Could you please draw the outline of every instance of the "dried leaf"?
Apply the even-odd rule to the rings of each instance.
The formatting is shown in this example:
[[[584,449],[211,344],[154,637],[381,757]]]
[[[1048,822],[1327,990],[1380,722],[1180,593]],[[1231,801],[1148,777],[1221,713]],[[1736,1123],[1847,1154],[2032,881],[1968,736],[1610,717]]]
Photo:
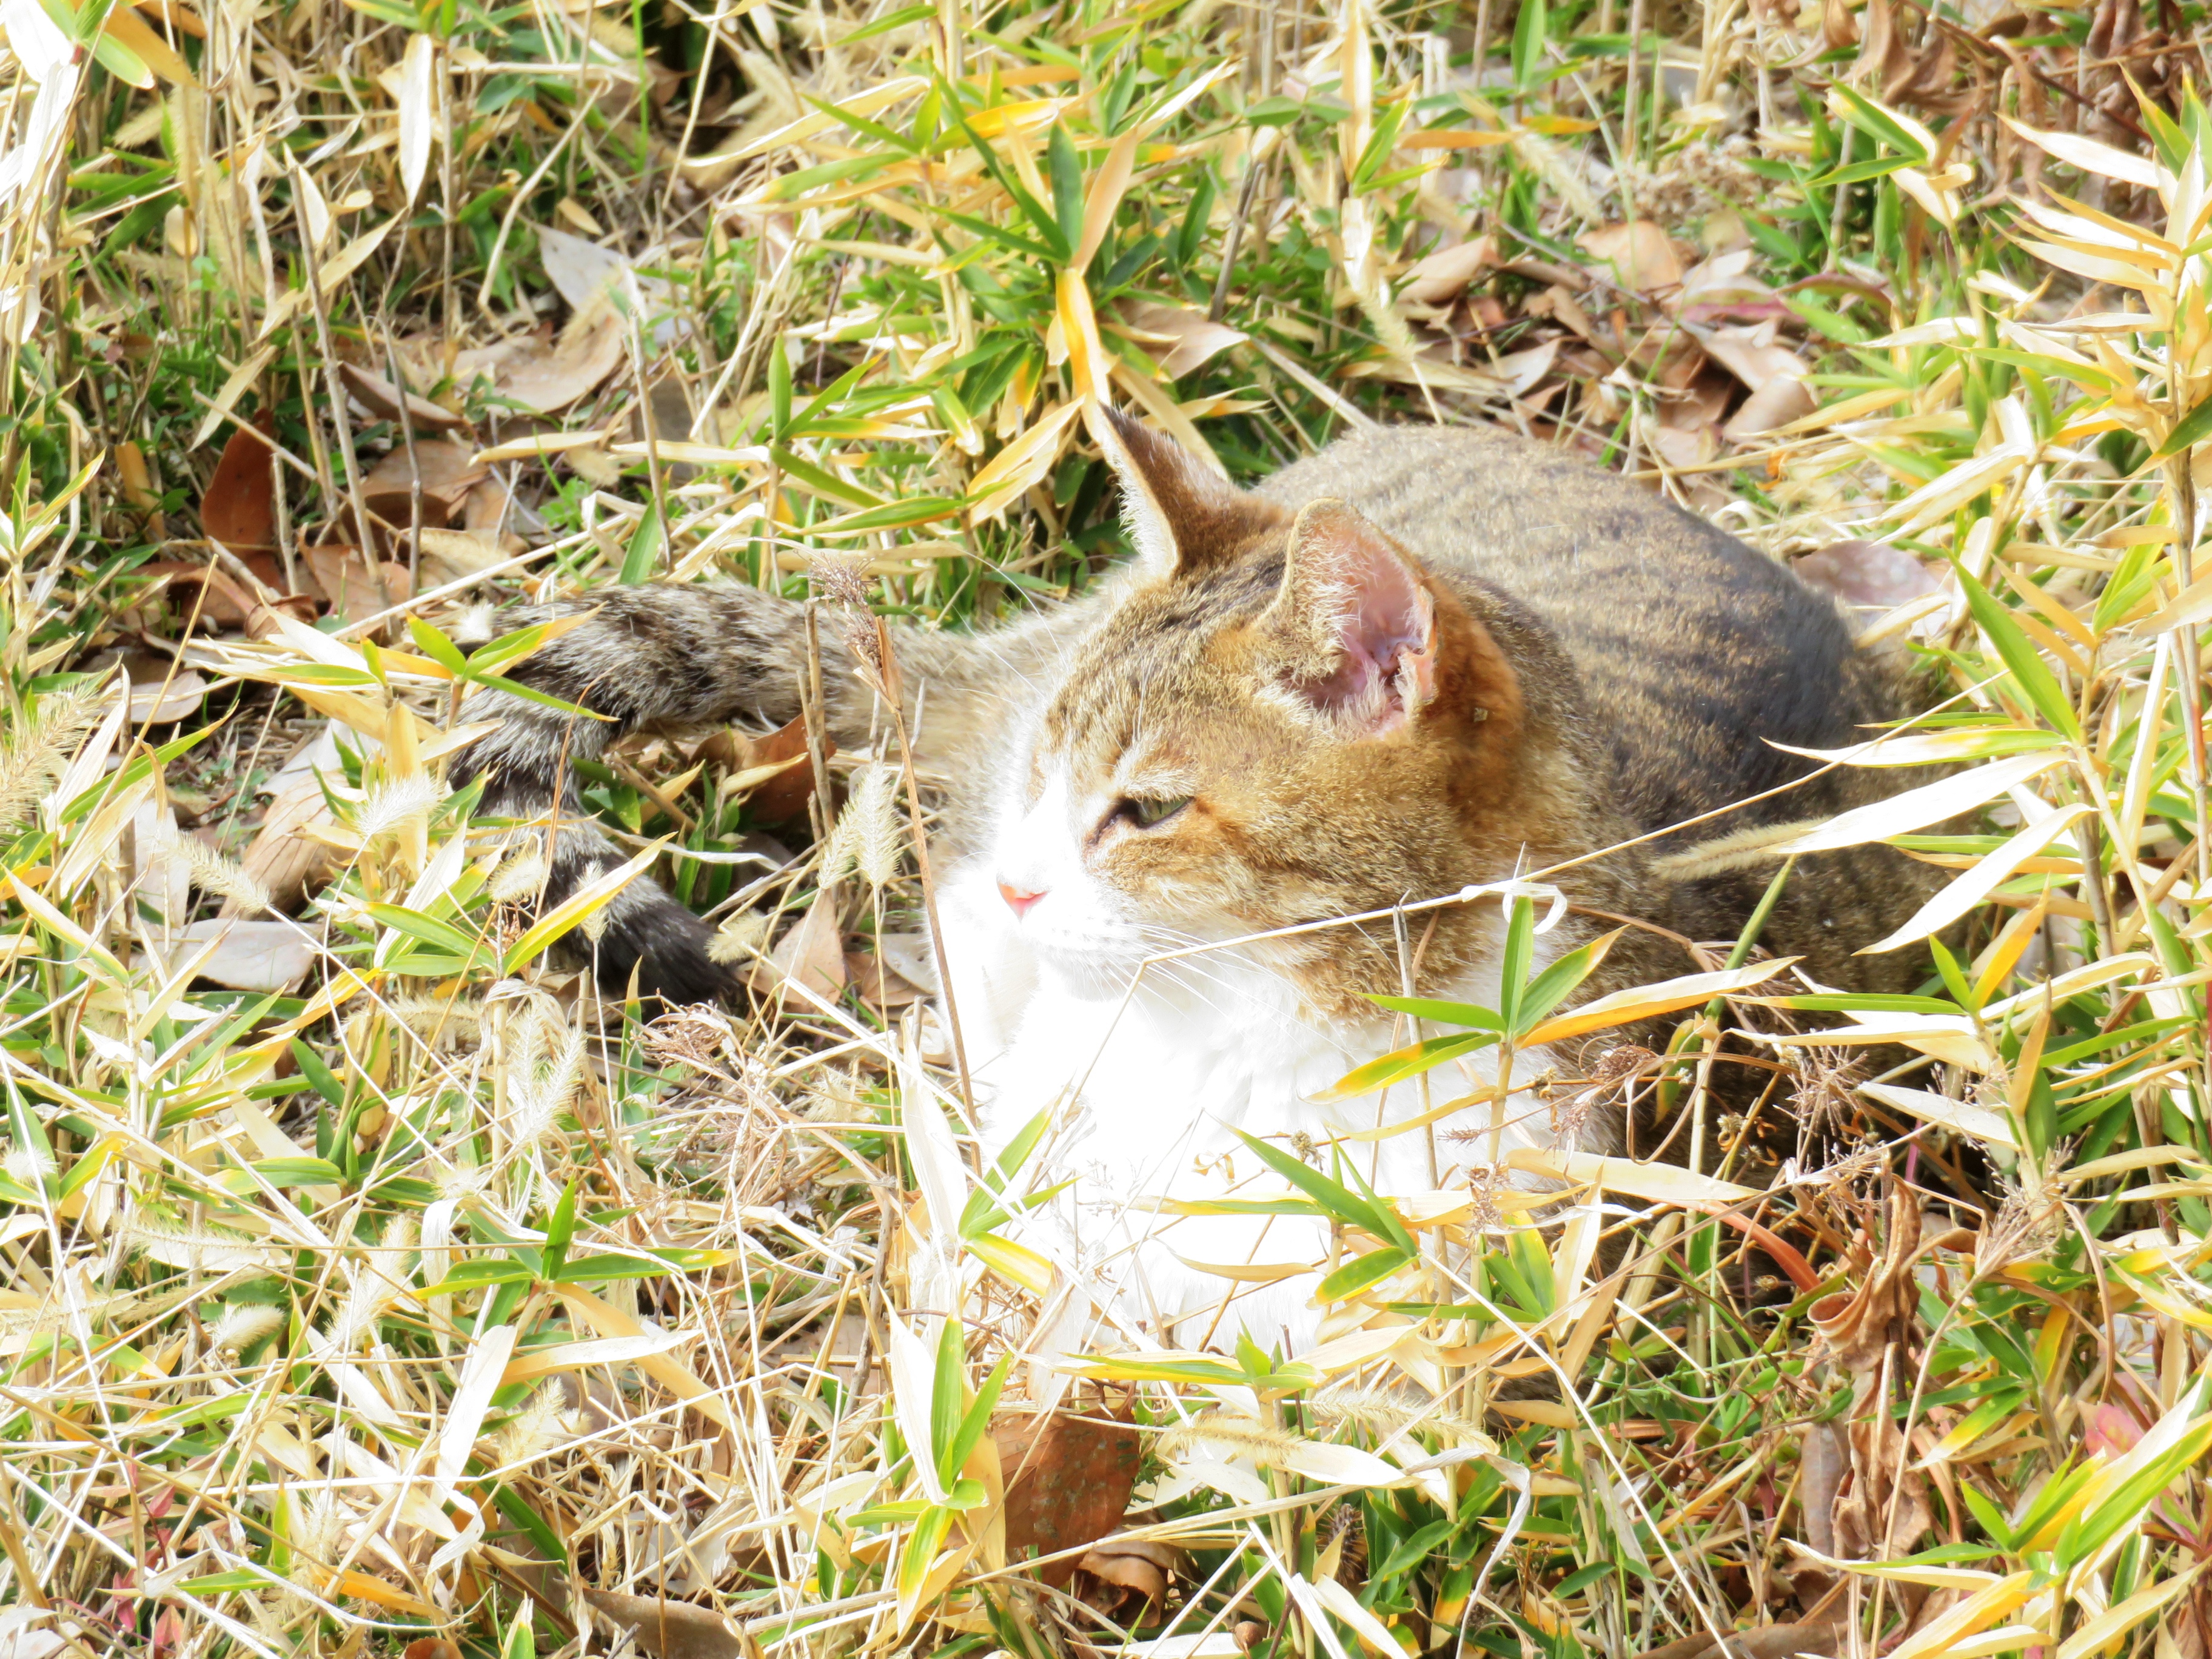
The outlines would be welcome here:
[[[401,62],[398,94],[399,168],[407,203],[410,207],[421,191],[437,123],[433,87],[437,49],[437,39],[427,30],[411,33]]]
[[[275,433],[274,412],[265,408],[256,414],[249,429],[236,429],[226,444],[201,502],[202,529],[207,538],[233,551],[273,547],[276,520],[275,459],[270,446]]]
[[[1580,239],[1580,246],[1599,261],[1611,266],[1616,283],[1637,293],[1649,294],[1680,286],[1685,270],[1664,230],[1649,220],[1638,220],[1630,223],[1613,224],[1589,233]]]
[[[835,1001],[845,986],[845,963],[838,913],[841,906],[834,888],[824,888],[765,960],[756,967],[753,977],[757,988],[768,992],[793,981],[827,1000]]]
[[[1773,325],[1768,324],[1752,328],[1729,325],[1702,334],[1700,342],[1707,356],[1736,377],[1749,392],[1757,392],[1776,379],[1801,379],[1810,372],[1809,366],[1791,351],[1775,343]]]
[[[1724,436],[1737,443],[1772,432],[1814,412],[1817,406],[1815,398],[1802,379],[1780,374],[1753,392],[1722,429]]]
[[[313,937],[289,922],[221,919],[195,923],[183,930],[168,955],[171,972],[212,940],[216,947],[197,965],[196,976],[229,988],[252,992],[284,992],[299,984],[313,969],[315,958]]]
[[[410,392],[404,392],[390,380],[349,362],[340,362],[338,374],[348,389],[375,417],[398,422],[404,403],[408,419],[417,430],[447,430],[467,424],[465,416]]]
[[[260,827],[240,861],[244,869],[270,896],[272,903],[280,909],[292,908],[332,861],[334,848],[307,832],[311,826],[331,823],[327,802],[314,772],[317,768],[343,779],[335,735],[327,728],[309,751],[309,768],[280,782],[265,809]]]
[[[168,677],[132,684],[130,720],[140,726],[169,724],[184,720],[198,711],[207,694],[207,683],[198,673],[185,669]]]
[[[699,746],[696,757],[711,761],[732,776],[732,782],[752,791],[747,801],[748,817],[763,825],[777,826],[803,818],[815,788],[803,715],[796,717],[775,732],[758,738],[726,729]],[[834,740],[824,735],[824,763],[837,752]]]
[[[574,313],[587,312],[619,283],[630,264],[621,253],[601,246],[581,237],[549,227],[538,228],[540,258],[548,278]]]
[[[424,524],[443,526],[451,523],[470,489],[488,477],[487,470],[475,459],[471,447],[447,439],[417,440],[411,455],[404,444],[396,446],[374,465],[362,482],[362,494],[370,511],[396,527],[405,528],[411,520],[412,481],[419,471],[423,498]]]
[[[1832,543],[1796,561],[1791,567],[1802,580],[1849,604],[1891,609],[1940,591],[1941,582],[1919,560],[1900,549],[1883,542],[1854,539]]]
[[[969,495],[971,522],[980,524],[999,517],[1042,478],[1057,460],[1065,434],[1083,408],[1079,401],[1070,401],[1047,411],[1005,447],[969,480]]]
[[[1172,381],[1193,372],[1222,351],[1249,338],[1243,331],[1214,321],[1194,308],[1158,302],[1124,300],[1115,312],[1129,332],[1146,345],[1164,344],[1170,349],[1158,362],[1162,377]]]
[[[1171,1546],[1152,1540],[1115,1539],[1097,1544],[1079,1559],[1079,1570],[1097,1582],[1127,1594],[1108,1597],[1085,1597],[1119,1616],[1124,1610],[1139,1615],[1143,1607],[1164,1605],[1172,1576],[1179,1565],[1179,1553]],[[1138,1604],[1134,1608],[1125,1607],[1130,1601]]]
[[[372,565],[357,547],[343,544],[322,544],[303,549],[302,559],[337,616],[349,626],[406,602],[413,592],[406,566],[392,561]]]
[[[1440,305],[1457,298],[1486,270],[1497,264],[1496,239],[1486,235],[1427,254],[1411,267],[1401,280],[1399,290],[1401,298],[1419,305]]]
[[[489,370],[496,392],[536,414],[552,414],[570,405],[596,389],[625,359],[629,334],[622,317],[612,307],[603,302],[577,312],[551,345],[534,337],[511,344],[495,359],[478,365]],[[464,362],[475,354],[461,353]]]
[[[1009,1559],[1057,1554],[1104,1538],[1121,1527],[1141,1461],[1139,1437],[1134,1428],[1062,1409],[1042,1419],[1030,1416],[994,1425],[991,1432],[1008,1486],[1005,1512]],[[1040,1571],[1045,1583],[1065,1589],[1073,1576],[1078,1563],[1072,1558],[1050,1563]]]
[[[585,1601],[618,1632],[634,1638],[638,1650],[658,1659],[736,1659],[747,1651],[747,1645],[712,1608],[662,1598],[624,1595],[586,1585],[577,1587]]]

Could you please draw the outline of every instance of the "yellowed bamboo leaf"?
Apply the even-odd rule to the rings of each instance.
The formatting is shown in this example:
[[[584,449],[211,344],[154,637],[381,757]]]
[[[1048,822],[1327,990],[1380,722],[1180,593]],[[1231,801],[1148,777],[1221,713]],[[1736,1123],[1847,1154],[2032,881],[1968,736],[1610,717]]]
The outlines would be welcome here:
[[[198,84],[187,65],[161,33],[155,30],[130,6],[119,3],[112,5],[102,26],[102,32],[137,58],[156,76],[175,86],[197,88]]]
[[[2152,295],[2159,291],[2160,275],[2113,255],[2112,252],[2093,252],[2068,243],[2024,237],[2019,245],[2035,256],[2072,274]]]
[[[2040,822],[2026,826],[1976,863],[1972,869],[1927,901],[1907,921],[1881,940],[1859,951],[1861,956],[1884,953],[1929,937],[1979,905],[1987,896],[2017,872],[2021,864],[2096,810],[2092,805],[2077,803],[2051,813]]]
[[[1538,1046],[1702,1004],[1717,996],[1730,995],[1765,982],[1798,960],[1793,957],[1722,971],[1682,976],[1650,986],[1630,988],[1601,997],[1540,1024],[1522,1040],[1527,1045]]]
[[[1176,1259],[1194,1271],[1232,1282],[1255,1284],[1271,1284],[1316,1271],[1319,1264],[1313,1262],[1221,1264],[1200,1261],[1177,1255]]]
[[[1860,1092],[1910,1115],[1968,1136],[1975,1139],[2010,1147],[2018,1144],[2010,1119],[1986,1108],[1920,1090],[1893,1085],[1867,1083],[1859,1085]]]
[[[1517,1148],[1507,1150],[1505,1167],[1583,1187],[1593,1186],[1653,1202],[1692,1204],[1734,1203],[1757,1196],[1755,1190],[1673,1165],[1554,1149]]]
[[[1115,139],[1086,194],[1081,240],[1071,264],[1078,271],[1086,269],[1102,245],[1133,174],[1140,131],[1133,125]]]
[[[2037,1593],[2036,1574],[2026,1571],[2013,1574],[1974,1593],[1956,1607],[1939,1616],[1897,1650],[1891,1659],[1940,1659],[1956,1651],[1959,1643],[1998,1623]]]
[[[1033,422],[975,474],[969,487],[972,521],[982,524],[1000,516],[1045,475],[1057,459],[1066,433],[1082,411],[1080,403],[1070,402],[1058,405]]]
[[[603,444],[610,434],[605,428],[566,433],[544,433],[498,443],[477,451],[471,459],[471,465],[488,465],[498,462],[526,459],[541,459],[576,448]]]
[[[2135,156],[2098,142],[2077,135],[2038,130],[2002,114],[1999,118],[2019,137],[2056,158],[2081,170],[2146,188],[2156,189],[2161,181],[2159,164],[2148,158]]]
[[[399,170],[407,202],[410,206],[421,192],[436,127],[434,74],[436,64],[437,40],[429,31],[419,31],[410,35],[400,67],[398,94]]]
[[[1055,285],[1056,318],[1063,331],[1073,390],[1079,401],[1090,402],[1100,398],[1110,360],[1105,355],[1086,285],[1079,271],[1072,268],[1060,270]]]
[[[501,1388],[543,1376],[590,1367],[630,1364],[679,1345],[682,1339],[677,1333],[665,1331],[636,1336],[576,1340],[532,1350],[509,1358],[498,1381]]]
[[[2053,769],[2066,758],[2061,750],[2011,757],[1845,812],[1816,830],[1783,843],[1772,850],[1778,856],[1838,849],[1906,834],[1965,813]]]
[[[634,1361],[649,1377],[722,1426],[735,1432],[738,1425],[727,1403],[686,1366],[666,1353],[647,1353]],[[572,1321],[580,1319],[605,1338],[637,1338],[647,1334],[644,1327],[632,1316],[621,1311],[574,1284],[560,1283],[551,1287],[570,1312]]]

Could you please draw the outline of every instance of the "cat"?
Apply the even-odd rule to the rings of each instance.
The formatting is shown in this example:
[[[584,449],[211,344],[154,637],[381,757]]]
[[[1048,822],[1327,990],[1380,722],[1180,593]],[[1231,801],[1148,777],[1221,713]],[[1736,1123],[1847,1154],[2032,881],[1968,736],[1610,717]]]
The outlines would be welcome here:
[[[942,952],[988,1150],[1056,1108],[1045,1160],[1079,1182],[1031,1231],[1160,1340],[1201,1342],[1237,1329],[1299,1346],[1318,1328],[1310,1294],[1328,1239],[1310,1218],[1159,1213],[1148,1200],[1206,1200],[1279,1183],[1232,1128],[1331,1166],[1331,1139],[1413,1116],[1410,1088],[1330,1106],[1313,1099],[1352,1067],[1410,1039],[1369,997],[1413,981],[1419,994],[1497,1006],[1504,908],[1495,896],[1355,926],[1307,927],[1567,866],[1549,879],[1572,909],[1535,940],[1536,966],[1630,920],[1582,996],[1694,970],[1680,941],[1735,939],[1765,887],[1772,865],[1676,877],[1661,855],[1705,838],[1834,814],[1893,787],[1888,770],[1815,768],[1779,747],[1840,747],[1914,706],[1899,665],[1856,648],[1838,605],[1740,540],[1580,459],[1495,428],[1388,428],[1346,438],[1244,493],[1137,421],[1105,410],[1093,431],[1119,482],[1132,559],[1078,599],[1019,623],[966,636],[902,625],[889,629],[922,763],[954,782],[933,852]],[[454,780],[484,779],[483,811],[530,819],[562,802],[545,897],[553,902],[621,857],[586,817],[565,766],[642,723],[790,720],[807,656],[799,605],[753,587],[643,585],[596,591],[506,620],[594,612],[514,671],[526,683],[611,718],[588,722],[495,692],[470,708],[502,723],[457,757]],[[1805,859],[1784,890],[1760,940],[1824,983],[1865,991],[1911,988],[1910,953],[1855,957],[1913,911],[1929,886],[1902,855],[1875,847]],[[1504,1103],[1336,1150],[1385,1194],[1437,1189],[1506,1150],[1559,1141],[1553,1107],[1527,1087]],[[642,879],[617,898],[594,952],[605,981],[679,1004],[732,994],[705,924]],[[837,627],[818,629],[830,729],[847,749],[880,740],[884,722]],[[1437,1103],[1495,1086],[1480,1055],[1432,1076]],[[1619,1114],[1565,1127],[1586,1151],[1620,1150]],[[1516,1081],[1584,1065],[1580,1055],[1522,1053]]]

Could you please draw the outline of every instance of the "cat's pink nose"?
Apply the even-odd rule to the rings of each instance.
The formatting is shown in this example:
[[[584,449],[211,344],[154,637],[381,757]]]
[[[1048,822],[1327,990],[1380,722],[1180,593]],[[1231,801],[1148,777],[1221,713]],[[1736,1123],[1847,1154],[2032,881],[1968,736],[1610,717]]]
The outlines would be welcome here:
[[[1018,919],[1024,915],[1046,896],[1044,890],[1024,890],[1002,881],[998,884],[998,890],[1007,904]]]

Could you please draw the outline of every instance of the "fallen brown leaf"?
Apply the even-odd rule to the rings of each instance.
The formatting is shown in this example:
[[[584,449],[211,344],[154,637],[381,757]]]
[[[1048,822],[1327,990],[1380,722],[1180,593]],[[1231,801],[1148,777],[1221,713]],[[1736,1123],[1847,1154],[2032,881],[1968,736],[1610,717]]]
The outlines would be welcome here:
[[[878,1008],[888,1009],[903,1006],[921,1000],[928,994],[889,968],[873,953],[854,951],[845,954],[847,980],[859,989],[864,999]]]
[[[448,430],[468,424],[465,416],[410,392],[404,392],[390,380],[349,362],[339,363],[340,378],[355,398],[376,417],[398,422],[404,404],[409,422],[418,430]]]
[[[992,1434],[1008,1485],[1005,1516],[1009,1560],[1053,1555],[1100,1540],[1121,1528],[1140,1463],[1139,1437],[1133,1427],[1062,1409],[1044,1420],[1025,1417],[994,1427]],[[1079,1562],[1068,1558],[1049,1563],[1040,1570],[1045,1582],[1064,1589],[1072,1580]]]
[[[274,454],[265,440],[274,440],[274,412],[265,408],[256,414],[250,428],[240,428],[228,440],[201,501],[201,519],[204,535],[233,551],[275,546],[276,486]]]
[[[1741,441],[1769,433],[1814,412],[1817,405],[1813,393],[1802,379],[1779,374],[1753,392],[1723,428],[1723,434],[1732,441]]]
[[[263,607],[258,599],[227,569],[177,561],[161,561],[140,566],[136,574],[167,577],[179,610],[187,616],[197,601],[201,621],[219,626],[246,627]],[[282,606],[302,621],[313,620],[316,609],[312,575],[305,577],[306,592],[284,594],[284,577],[274,554],[252,551],[240,556],[241,561],[268,589],[280,594]],[[206,589],[204,598],[190,591],[204,586]]]
[[[1774,1624],[1749,1631],[1729,1632],[1725,1651],[1739,1659],[1791,1659],[1798,1654],[1832,1656],[1838,1652],[1841,1627],[1834,1623]],[[1716,1659],[1724,1650],[1710,1633],[1702,1632],[1645,1652],[1638,1659]]]
[[[1813,586],[1850,604],[1892,608],[1939,591],[1942,583],[1919,560],[1900,549],[1882,542],[1852,539],[1831,544],[1796,561],[1792,567],[1800,578]]]
[[[1103,1540],[1084,1554],[1078,1564],[1079,1571],[1120,1594],[1085,1597],[1118,1619],[1132,1600],[1138,1604],[1132,1613],[1164,1603],[1172,1576],[1179,1564],[1179,1553],[1166,1544],[1149,1540],[1115,1539]]]
[[[1700,342],[1708,356],[1735,376],[1747,390],[1755,392],[1777,378],[1802,378],[1810,372],[1808,365],[1794,353],[1776,342],[1774,326],[1770,323],[1752,326],[1728,325],[1701,333]]]
[[[839,917],[840,903],[834,888],[823,889],[803,915],[752,974],[756,989],[774,993],[789,982],[802,986],[824,999],[835,1001],[847,984]],[[787,1000],[797,1004],[803,999],[790,997]]]
[[[1427,254],[1410,267],[1401,280],[1400,297],[1419,305],[1441,305],[1461,295],[1484,270],[1497,264],[1495,239],[1486,235]]]
[[[1616,283],[1635,292],[1646,294],[1680,286],[1684,274],[1683,266],[1664,230],[1649,220],[1607,226],[1585,234],[1578,244],[1598,261],[1611,266]]]
[[[785,769],[757,785],[748,800],[748,816],[756,823],[775,826],[802,818],[813,792],[814,778],[811,764],[790,764],[808,753],[804,719],[797,716],[775,732],[757,738],[731,730],[718,733],[698,749],[697,757],[712,761],[732,775],[772,766],[783,766]],[[824,737],[824,763],[836,753],[834,742]]]
[[[1189,374],[1225,349],[1247,339],[1245,333],[1210,319],[1202,312],[1188,307],[1152,301],[1123,301],[1115,310],[1131,332],[1147,348],[1164,344],[1168,350],[1158,359],[1160,374],[1170,380]]]
[[[396,447],[377,463],[362,482],[363,496],[369,509],[392,525],[404,527],[411,521],[413,482],[418,470],[422,483],[425,524],[444,526],[452,523],[469,490],[489,477],[487,469],[475,460],[473,447],[445,439],[417,441],[411,455],[404,445]]]
[[[138,725],[171,724],[190,717],[200,708],[207,693],[207,683],[200,674],[185,669],[174,674],[139,682],[134,679],[131,693],[130,720]]]
[[[336,615],[349,625],[366,619],[410,599],[412,592],[406,565],[388,562],[372,566],[358,548],[341,544],[311,546],[303,551],[304,560]]]
[[[241,859],[242,867],[269,893],[272,904],[282,910],[293,908],[333,861],[334,850],[329,844],[301,832],[309,825],[331,823],[328,805],[314,769],[336,773],[340,764],[335,734],[326,729],[307,752],[307,765],[288,778],[282,777],[264,811],[259,829]],[[225,901],[223,915],[239,915],[234,901]]]
[[[314,966],[313,939],[294,923],[219,919],[191,924],[177,935],[167,951],[168,970],[174,971],[212,939],[216,946],[196,969],[197,976],[232,989],[265,993],[287,991],[303,980]]]
[[[659,1659],[734,1659],[745,1651],[745,1644],[714,1610],[686,1602],[623,1595],[586,1586],[580,1587],[582,1598],[616,1630],[634,1634],[639,1650]]]
[[[488,371],[497,392],[534,413],[550,414],[569,406],[595,389],[624,359],[629,331],[619,313],[604,300],[575,313],[556,339],[549,345],[534,337],[504,344],[495,359],[478,361],[469,367]],[[459,360],[465,363],[475,355],[464,352]]]

